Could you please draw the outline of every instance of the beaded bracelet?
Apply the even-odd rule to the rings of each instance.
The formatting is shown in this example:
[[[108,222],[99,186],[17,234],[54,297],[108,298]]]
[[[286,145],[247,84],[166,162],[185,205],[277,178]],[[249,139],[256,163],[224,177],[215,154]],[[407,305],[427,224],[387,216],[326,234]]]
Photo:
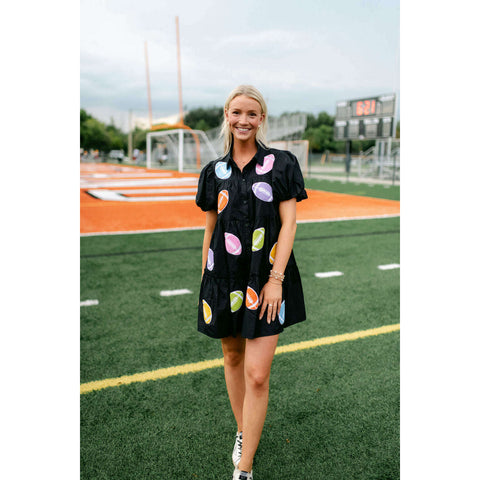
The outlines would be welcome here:
[[[278,280],[282,282],[284,281],[285,275],[280,273],[273,270],[272,269],[269,275],[270,278],[275,278],[273,279]]]

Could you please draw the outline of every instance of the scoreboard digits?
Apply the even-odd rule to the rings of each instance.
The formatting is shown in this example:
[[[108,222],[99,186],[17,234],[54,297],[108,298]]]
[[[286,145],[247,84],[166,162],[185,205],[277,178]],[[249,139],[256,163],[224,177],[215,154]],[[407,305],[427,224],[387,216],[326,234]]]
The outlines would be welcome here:
[[[356,102],[355,115],[358,117],[362,116],[375,115],[375,107],[376,103],[375,99],[371,99],[367,100],[361,100]]]
[[[334,133],[335,140],[370,139],[383,139],[396,136],[394,135],[396,94],[389,94],[373,97],[337,102]]]

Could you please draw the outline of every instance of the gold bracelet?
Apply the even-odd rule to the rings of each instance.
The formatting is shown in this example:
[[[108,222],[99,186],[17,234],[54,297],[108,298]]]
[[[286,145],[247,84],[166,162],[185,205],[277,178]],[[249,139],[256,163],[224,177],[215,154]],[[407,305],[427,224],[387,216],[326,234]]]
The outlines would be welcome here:
[[[282,282],[284,281],[285,275],[281,273],[277,272],[272,269],[269,275],[270,278],[273,278]]]

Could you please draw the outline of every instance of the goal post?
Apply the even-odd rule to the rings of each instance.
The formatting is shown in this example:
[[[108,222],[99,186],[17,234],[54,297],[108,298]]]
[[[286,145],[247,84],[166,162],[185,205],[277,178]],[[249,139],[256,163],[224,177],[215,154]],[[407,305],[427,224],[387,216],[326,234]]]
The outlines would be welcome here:
[[[171,130],[154,131],[147,133],[146,142],[146,154],[147,152],[146,164],[147,168],[153,168],[161,166],[167,166],[182,172],[186,170],[193,171],[200,170],[202,166],[218,157],[218,154],[204,131],[187,129],[175,129]]]

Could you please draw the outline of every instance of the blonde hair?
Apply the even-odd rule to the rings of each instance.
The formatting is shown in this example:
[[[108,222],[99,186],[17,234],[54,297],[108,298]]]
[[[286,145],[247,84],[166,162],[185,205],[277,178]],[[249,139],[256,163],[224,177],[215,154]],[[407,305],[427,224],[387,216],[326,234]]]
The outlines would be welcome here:
[[[267,147],[266,133],[267,131],[267,105],[261,93],[254,87],[250,85],[240,85],[231,92],[227,98],[224,108],[224,118],[220,133],[220,138],[223,138],[224,154],[227,154],[231,150],[233,140],[228,121],[227,120],[225,112],[228,109],[231,102],[236,96],[244,95],[257,101],[261,108],[261,113],[264,114],[264,119],[257,130],[255,138],[257,142],[266,147]]]

